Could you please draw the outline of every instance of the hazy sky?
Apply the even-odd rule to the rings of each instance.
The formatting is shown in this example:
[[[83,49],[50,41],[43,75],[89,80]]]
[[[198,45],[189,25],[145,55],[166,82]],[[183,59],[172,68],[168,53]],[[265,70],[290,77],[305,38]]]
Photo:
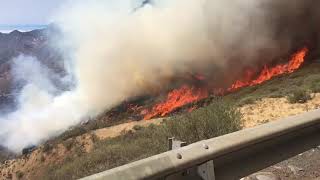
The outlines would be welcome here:
[[[55,10],[59,7],[65,2],[68,0],[0,0],[0,24],[48,24],[49,22],[50,17]]]

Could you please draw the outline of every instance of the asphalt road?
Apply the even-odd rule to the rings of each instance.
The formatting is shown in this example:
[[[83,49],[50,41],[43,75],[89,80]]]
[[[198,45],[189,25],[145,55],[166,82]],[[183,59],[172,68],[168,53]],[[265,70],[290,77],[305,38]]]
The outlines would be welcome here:
[[[296,156],[292,158],[277,164],[259,172],[243,179],[247,180],[320,180],[320,147],[318,147]]]

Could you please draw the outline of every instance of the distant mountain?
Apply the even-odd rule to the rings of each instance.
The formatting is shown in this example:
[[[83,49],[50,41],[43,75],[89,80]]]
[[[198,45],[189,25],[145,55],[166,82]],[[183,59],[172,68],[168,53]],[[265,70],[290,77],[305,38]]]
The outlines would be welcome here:
[[[6,109],[6,106],[11,104],[13,101],[13,96],[10,94],[15,87],[13,86],[12,81],[12,76],[10,73],[11,64],[14,57],[16,57],[22,54],[36,57],[42,64],[57,73],[63,73],[63,66],[61,53],[55,48],[51,46],[50,39],[51,41],[51,37],[55,37],[60,32],[53,25],[45,29],[35,30],[28,32],[22,32],[15,30],[10,33],[0,33],[0,110]]]
[[[0,32],[5,33],[9,33],[15,30],[17,30],[21,32],[26,32],[38,29],[44,29],[48,28],[48,25],[29,24],[0,24]]]

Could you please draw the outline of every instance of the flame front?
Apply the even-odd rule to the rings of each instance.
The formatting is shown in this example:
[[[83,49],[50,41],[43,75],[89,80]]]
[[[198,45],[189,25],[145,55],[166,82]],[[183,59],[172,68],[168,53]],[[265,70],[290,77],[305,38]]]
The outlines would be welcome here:
[[[279,75],[291,73],[300,68],[303,63],[308,52],[308,50],[306,47],[293,54],[289,62],[285,64],[280,64],[270,68],[265,64],[262,70],[258,76],[253,76],[256,74],[251,70],[247,70],[245,74],[244,80],[238,80],[230,86],[230,88],[225,89],[219,88],[212,91],[214,95],[222,95],[228,92],[233,92],[239,89],[244,87],[257,85],[269,80],[274,77]],[[185,85],[180,88],[169,92],[167,97],[165,101],[155,105],[151,110],[143,110],[144,119],[147,120],[157,116],[165,116],[172,112],[178,108],[191,103],[208,97],[209,93],[209,90],[205,88],[197,88]]]
[[[180,88],[174,90],[170,92],[169,93],[165,102],[155,105],[150,112],[147,112],[144,118],[145,119],[150,119],[156,116],[164,116],[177,109],[178,108],[190,103],[197,101],[204,98],[208,97],[208,93],[207,91],[202,89],[198,89],[185,85]]]
[[[238,80],[233,84],[231,86],[228,90],[230,92],[234,91],[240,88],[248,86],[252,86],[260,84],[276,76],[278,76],[284,74],[291,73],[298,69],[303,63],[308,52],[308,50],[306,47],[293,54],[291,58],[291,59],[288,63],[280,65],[270,68],[266,65],[264,65],[263,69],[259,75],[258,77],[253,80],[252,75],[254,74],[252,71],[248,70],[246,74],[246,78],[244,79],[248,79],[250,80],[244,81]]]

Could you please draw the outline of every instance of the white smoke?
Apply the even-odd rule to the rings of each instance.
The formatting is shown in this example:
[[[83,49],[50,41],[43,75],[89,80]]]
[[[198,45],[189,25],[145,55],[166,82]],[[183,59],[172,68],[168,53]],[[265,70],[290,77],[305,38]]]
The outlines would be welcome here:
[[[14,79],[17,83],[21,80],[24,84],[28,84],[28,86],[32,86],[37,87],[40,89],[44,89],[49,92],[47,93],[53,94],[58,91],[57,90],[51,79],[53,79],[54,73],[53,73],[47,68],[41,64],[39,60],[37,60],[37,58],[29,56],[28,56],[21,55],[14,59],[13,60],[11,66],[12,66],[11,73]],[[24,102],[20,102],[21,105]]]
[[[262,51],[266,53],[289,50],[290,44],[287,40],[275,41],[273,34],[274,30],[267,19],[269,15],[267,9],[262,6],[266,1],[247,0],[249,1],[236,0],[232,2],[219,0],[153,0],[152,3],[139,8],[141,1],[137,0],[102,0],[80,1],[71,1],[62,8],[53,19],[59,26],[63,33],[63,37],[56,44],[63,48],[70,50],[68,56],[73,58],[71,71],[76,80],[76,86],[73,90],[58,94],[47,76],[51,75],[32,60],[28,60],[22,64],[16,63],[16,71],[17,77],[26,78],[27,84],[23,89],[19,98],[20,106],[18,110],[0,119],[0,137],[5,137],[1,144],[15,151],[19,151],[25,146],[39,143],[66,130],[86,118],[95,116],[129,97],[145,93],[151,87],[161,87],[165,79],[178,73],[211,69],[215,66],[223,68],[228,65],[230,59],[235,59],[233,63],[240,66],[245,62],[253,62]],[[278,53],[270,53],[270,59]],[[32,68],[33,72],[27,71]],[[242,55],[240,60],[238,54]]]
[[[51,80],[54,74],[39,62],[35,57],[24,56],[20,56],[13,60],[12,67],[12,74],[17,82],[22,82],[25,84],[17,98],[18,107],[17,111],[0,118],[1,131],[0,136],[4,140],[0,143],[16,152],[29,145],[37,144],[51,136],[53,136],[78,122],[78,121],[83,114],[75,114],[79,111],[73,108],[79,108],[73,104],[77,104],[68,91],[59,96],[55,96],[58,91]],[[70,111],[67,114],[66,111]]]

